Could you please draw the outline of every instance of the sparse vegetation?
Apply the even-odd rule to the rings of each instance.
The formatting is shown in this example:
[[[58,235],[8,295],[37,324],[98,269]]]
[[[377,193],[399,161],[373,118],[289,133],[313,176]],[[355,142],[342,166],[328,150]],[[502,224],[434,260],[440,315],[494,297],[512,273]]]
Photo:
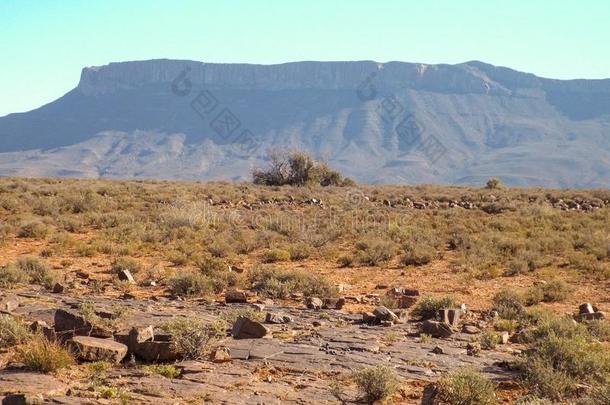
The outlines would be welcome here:
[[[584,383],[599,387],[606,383],[610,377],[610,353],[601,345],[593,340],[586,327],[580,324],[576,324],[569,319],[565,318],[546,317],[541,319],[530,337],[531,344],[519,363],[519,367],[522,372],[524,381],[533,393],[541,397],[557,401],[561,401],[576,395],[578,383]]]
[[[180,372],[175,366],[167,364],[154,364],[150,365],[147,365],[142,368],[147,373],[160,375],[164,377],[172,379],[180,376]]]
[[[214,341],[222,337],[226,336],[225,328],[226,324],[222,322],[205,323],[196,319],[177,318],[163,325],[162,328],[172,334],[172,342],[177,352],[181,354],[184,359],[198,359],[203,358]]]
[[[24,364],[27,368],[44,373],[50,373],[69,366],[74,363],[74,358],[71,352],[57,342],[50,341],[40,335],[35,335],[31,340],[17,348],[17,359]]]
[[[452,405],[489,405],[498,403],[495,393],[495,388],[493,383],[480,374],[472,370],[464,369],[444,375],[437,383],[437,393],[436,398],[442,403]]]
[[[324,298],[338,295],[336,285],[342,284],[342,295],[348,297],[347,311],[360,311],[373,302],[356,303],[357,297],[370,292],[379,295],[381,304],[392,309],[399,305],[385,290],[399,286],[418,288],[423,295],[411,312],[413,318],[435,319],[439,309],[452,307],[462,301],[476,309],[469,314],[487,322],[482,339],[471,344],[494,350],[500,332],[515,333],[526,348],[517,365],[524,379],[518,395],[528,395],[521,404],[569,403],[598,405],[607,403],[608,370],[605,361],[610,329],[606,320],[575,323],[572,317],[556,318],[552,313],[574,311],[581,300],[590,300],[608,314],[604,288],[610,278],[610,251],[607,239],[610,193],[606,190],[555,190],[418,186],[410,187],[359,185],[356,202],[346,197],[346,188],[324,187],[306,158],[294,161],[296,175],[282,178],[279,185],[255,185],[248,183],[196,183],[52,179],[0,179],[0,243],[5,249],[0,268],[0,289],[11,288],[21,304],[36,300],[29,295],[20,296],[22,290],[41,290],[36,284],[51,287],[56,276],[73,296],[134,297],[159,300],[155,305],[162,305],[169,294],[190,300],[174,300],[172,306],[208,309],[206,302],[220,297],[220,293],[234,287],[259,293],[259,299],[274,298],[276,305],[284,305],[284,298],[302,306],[303,295]],[[176,349],[186,358],[201,358],[239,315],[261,322],[264,314],[235,303],[219,310],[220,321],[216,326],[181,317],[181,324],[172,325]],[[20,362],[27,348],[30,367],[41,370],[57,369],[59,355],[32,351],[42,344],[17,317],[0,317],[0,341],[10,361]],[[86,302],[78,310],[89,320],[111,327],[117,311],[97,310]],[[120,401],[120,385],[109,385],[105,376],[91,387],[91,395]],[[315,316],[332,327],[347,322],[326,309]],[[137,274],[138,284],[119,283],[114,273],[124,269]],[[400,347],[392,331],[379,335],[380,342],[394,349]],[[105,365],[85,365],[86,374],[106,375]],[[174,378],[170,365],[159,365],[148,371]],[[483,305],[498,312],[498,318],[476,311]],[[296,337],[283,330],[272,337],[296,341]],[[417,341],[432,348],[432,337],[423,334]],[[52,302],[61,295],[39,294]],[[48,342],[54,354],[64,347]],[[430,296],[447,291],[457,297]],[[281,371],[277,370],[268,377],[276,379]],[[323,183],[343,185],[334,179]]]
[[[3,348],[14,346],[25,342],[29,336],[29,332],[24,325],[11,315],[4,314],[0,314],[0,347]]]
[[[375,366],[364,368],[354,373],[353,378],[363,396],[364,400],[370,403],[390,397],[395,393],[398,387],[398,378],[392,368],[382,365]]]
[[[501,290],[493,297],[492,304],[492,308],[496,311],[501,318],[509,320],[516,320],[524,314],[525,310],[521,296],[515,292],[510,290]]]
[[[311,295],[315,296],[330,297],[336,295],[336,288],[332,287],[324,278],[313,274],[295,271],[281,271],[274,269],[267,268],[258,270],[252,274],[251,279],[255,290],[259,291],[265,295],[275,298],[286,298],[292,293],[302,293],[307,296]]]
[[[439,310],[446,308],[451,308],[455,307],[455,300],[451,297],[447,296],[443,297],[438,297],[426,296],[421,299],[413,309],[411,313],[414,317],[417,317],[423,319],[431,319],[436,317]]]

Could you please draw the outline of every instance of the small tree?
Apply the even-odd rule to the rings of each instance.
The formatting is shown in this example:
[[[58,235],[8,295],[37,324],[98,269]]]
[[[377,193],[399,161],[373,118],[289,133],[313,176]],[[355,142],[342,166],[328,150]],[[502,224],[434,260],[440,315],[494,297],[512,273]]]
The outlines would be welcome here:
[[[499,178],[494,177],[487,180],[486,187],[488,189],[498,189],[503,188],[503,186]]]
[[[339,172],[330,169],[326,163],[317,161],[311,157],[308,153],[300,151],[282,152],[275,151],[269,153],[269,165],[267,169],[255,169],[252,173],[254,183],[257,184],[274,186],[281,185],[293,185],[297,186],[314,185],[331,186],[350,185],[354,183],[349,179],[344,179]]]

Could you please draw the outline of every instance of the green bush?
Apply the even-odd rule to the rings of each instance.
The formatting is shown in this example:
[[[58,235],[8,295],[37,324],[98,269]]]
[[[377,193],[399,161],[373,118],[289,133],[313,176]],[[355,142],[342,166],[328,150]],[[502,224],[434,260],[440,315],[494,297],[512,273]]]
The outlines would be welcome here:
[[[480,345],[482,349],[487,350],[492,350],[496,348],[498,344],[502,342],[500,335],[494,332],[489,331],[485,331],[480,338]]]
[[[439,310],[447,308],[453,308],[456,304],[453,298],[448,296],[440,297],[425,296],[419,301],[413,309],[411,313],[414,317],[417,317],[423,319],[431,319],[436,317]]]
[[[542,397],[560,401],[576,395],[578,383],[594,385],[602,384],[610,378],[610,353],[600,344],[593,342],[585,326],[574,323],[570,318],[544,319],[530,335],[531,345],[524,353],[518,365],[522,372],[523,380],[533,393]]]
[[[290,252],[282,249],[273,249],[266,251],[263,255],[261,259],[263,263],[271,263],[287,261],[291,258]]]
[[[183,272],[169,279],[168,284],[169,290],[173,295],[187,297],[203,297],[210,296],[214,291],[214,286],[210,278],[198,272]]]
[[[154,364],[152,365],[147,365],[143,367],[143,371],[150,374],[156,374],[171,379],[179,377],[181,373],[175,366],[167,364]]]
[[[441,377],[436,385],[437,389],[436,399],[443,403],[453,405],[487,405],[496,404],[498,401],[496,397],[494,384],[482,375],[475,371],[467,369],[463,369],[445,375]]]
[[[501,290],[500,292],[496,293],[492,300],[492,306],[493,310],[497,311],[499,316],[504,319],[516,319],[520,317],[525,313],[525,309],[523,305],[522,299],[516,292],[509,290]]]
[[[396,391],[398,387],[398,378],[392,369],[383,365],[379,365],[375,366],[367,367],[355,372],[353,375],[353,379],[362,394],[365,401],[371,403],[391,397]]]
[[[357,249],[359,250],[356,256],[358,262],[367,266],[374,266],[388,261],[394,257],[395,251],[395,247],[393,243],[382,239],[372,238],[359,241],[356,245]]]

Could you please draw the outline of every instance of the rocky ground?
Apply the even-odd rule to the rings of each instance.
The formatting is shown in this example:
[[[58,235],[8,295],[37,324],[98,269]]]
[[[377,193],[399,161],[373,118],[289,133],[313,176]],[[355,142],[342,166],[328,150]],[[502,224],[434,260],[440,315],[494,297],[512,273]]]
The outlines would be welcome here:
[[[485,327],[487,314],[458,309],[450,314],[457,317],[446,320],[453,326],[447,331],[430,321],[432,327],[407,319],[406,311],[396,311],[398,315],[378,306],[375,313],[362,315],[349,314],[339,309],[323,309],[318,305],[342,307],[342,300],[300,303],[296,296],[293,305],[288,306],[254,296],[233,297],[237,302],[246,297],[248,303],[236,303],[187,301],[163,297],[147,300],[138,300],[127,297],[116,299],[87,296],[76,297],[39,290],[25,290],[2,295],[2,310],[39,325],[54,338],[67,339],[75,334],[97,336],[78,348],[82,360],[115,360],[123,365],[112,368],[97,384],[109,385],[128,392],[132,403],[213,403],[236,404],[311,403],[356,403],[360,394],[345,379],[353,371],[366,366],[381,364],[391,365],[400,377],[409,382],[401,392],[398,401],[404,403],[419,403],[425,386],[444,372],[466,366],[478,370],[499,383],[513,379],[506,365],[519,348],[512,344],[499,345],[495,350],[477,350],[480,327]],[[228,312],[246,309],[260,312],[265,321],[229,331],[227,337],[215,343],[208,359],[179,361],[168,342],[168,335],[157,328],[170,319],[181,317],[212,322]],[[114,402],[100,397],[92,388],[91,377],[78,370],[54,376],[25,371],[14,363],[0,371],[0,394],[42,395],[46,403],[75,404]],[[110,327],[97,329],[81,318],[78,309],[83,302],[94,303],[97,315],[104,318],[121,317]],[[143,372],[140,365],[157,359],[174,364],[181,375],[174,379]],[[138,332],[141,342],[132,343],[125,339],[131,329]],[[423,341],[420,335],[422,328],[435,336]],[[105,343],[119,339],[128,344],[115,347]]]

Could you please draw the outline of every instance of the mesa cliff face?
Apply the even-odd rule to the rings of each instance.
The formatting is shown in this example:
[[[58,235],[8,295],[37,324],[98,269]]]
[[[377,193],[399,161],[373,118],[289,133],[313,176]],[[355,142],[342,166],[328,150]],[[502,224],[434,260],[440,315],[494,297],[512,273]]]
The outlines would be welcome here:
[[[60,175],[91,177],[217,179],[248,179],[251,168],[262,164],[267,148],[305,148],[359,181],[398,183],[481,183],[489,176],[500,176],[507,184],[564,187],[610,187],[610,80],[554,80],[478,62],[455,65],[431,65],[395,62],[299,62],[274,65],[217,64],[175,60],[112,63],[106,66],[84,68],[78,86],[61,98],[29,113],[13,114],[0,118],[0,175]],[[233,121],[224,128],[228,116]]]

